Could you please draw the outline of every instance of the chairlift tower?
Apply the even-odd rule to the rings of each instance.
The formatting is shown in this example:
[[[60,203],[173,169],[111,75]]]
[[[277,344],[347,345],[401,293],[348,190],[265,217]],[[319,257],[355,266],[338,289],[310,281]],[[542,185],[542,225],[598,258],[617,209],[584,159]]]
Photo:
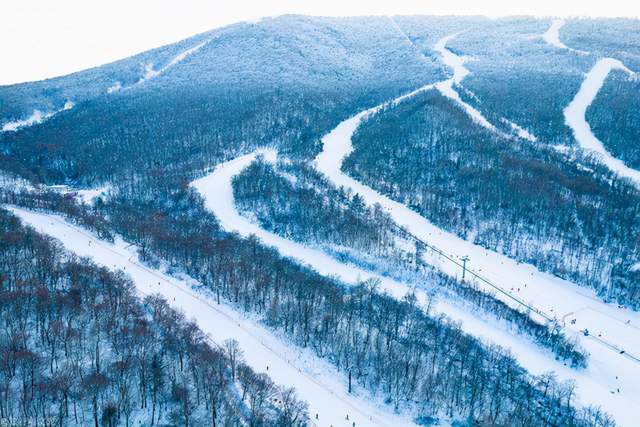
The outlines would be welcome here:
[[[466,255],[460,258],[463,263],[462,268],[462,281],[466,280],[465,279],[466,270],[466,266],[467,260],[468,262],[470,258]]]

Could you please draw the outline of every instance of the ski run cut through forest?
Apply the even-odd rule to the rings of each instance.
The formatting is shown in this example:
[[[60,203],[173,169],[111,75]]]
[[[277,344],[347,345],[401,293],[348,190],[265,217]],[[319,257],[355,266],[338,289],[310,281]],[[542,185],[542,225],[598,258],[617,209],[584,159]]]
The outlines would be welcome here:
[[[242,24],[196,36],[165,50],[160,48],[100,74],[100,67],[90,71],[101,87],[83,92],[74,83],[35,90],[19,85],[6,99],[36,98],[50,92],[53,99],[0,110],[0,199],[1,207],[40,234],[54,238],[66,252],[129,278],[140,302],[157,295],[196,324],[213,349],[222,349],[235,339],[247,366],[280,386],[291,387],[307,408],[301,424],[340,427],[420,425],[472,426],[502,420],[499,406],[475,420],[476,403],[422,404],[417,392],[386,379],[383,365],[355,366],[349,354],[383,346],[383,331],[396,338],[419,317],[409,315],[393,333],[363,316],[379,337],[361,337],[365,344],[353,342],[358,333],[348,330],[343,351],[309,337],[345,314],[315,313],[320,320],[307,332],[308,319],[282,320],[281,313],[297,305],[278,293],[280,277],[327,286],[333,297],[347,306],[360,298],[406,305],[436,330],[456,330],[502,363],[518,367],[518,390],[534,389],[540,406],[549,405],[550,418],[540,418],[540,425],[609,425],[597,408],[624,427],[637,426],[640,413],[640,312],[632,302],[611,299],[615,282],[611,279],[607,296],[599,288],[581,283],[579,277],[483,243],[474,232],[463,235],[426,214],[414,200],[402,197],[402,183],[377,183],[348,161],[373,144],[366,131],[401,132],[391,125],[403,111],[418,115],[429,102],[488,140],[543,152],[579,175],[577,188],[609,184],[634,204],[640,189],[640,171],[632,148],[615,144],[603,132],[605,119],[593,111],[607,108],[611,92],[637,89],[640,43],[637,37],[615,49],[584,41],[585,28],[574,29],[581,20],[512,19],[503,28],[524,28],[514,44],[523,43],[579,68],[561,96],[547,98],[568,137],[561,144],[511,110],[491,111],[491,103],[483,101],[483,62],[461,48],[474,29],[493,28],[484,22],[433,18],[434,32],[424,31],[418,17],[384,17],[375,23],[390,32],[374,39],[399,57],[382,61],[411,82],[375,87],[375,96],[359,95],[367,86],[356,79],[344,88],[357,100],[350,105],[334,92],[323,101],[313,85],[304,88],[319,97],[307,102],[303,91],[286,96],[287,86],[279,87],[262,100],[248,81],[261,75],[260,63],[243,74],[249,101],[232,105],[247,123],[215,126],[228,119],[215,108],[237,96],[217,87],[215,102],[190,86],[204,61],[256,39],[273,35],[276,54],[310,43],[306,30],[333,46],[348,65],[375,74],[380,65],[361,52],[348,59],[351,39],[331,27],[333,20],[321,20],[317,29],[312,18],[287,17]],[[360,224],[380,220],[379,233],[389,240],[377,245],[403,254],[396,259],[385,252],[347,246],[331,237],[313,239],[301,232],[313,227],[314,215],[303,210],[324,204]],[[125,157],[109,157],[109,138],[156,138],[147,127],[163,121],[163,137],[169,140],[184,132],[183,145],[167,155],[151,148],[139,171],[120,169]],[[68,133],[85,139],[89,160],[103,155],[114,164],[102,172],[83,166],[85,152],[74,158],[46,137]],[[276,297],[249,304],[220,281],[254,282],[255,289],[268,289],[273,278]],[[154,110],[164,90],[177,98],[177,111],[193,114],[193,129],[174,116]],[[249,425],[263,425],[251,417],[255,403],[245,384],[236,383],[233,392],[249,403],[241,409]],[[640,272],[640,254],[632,252],[622,276],[633,284]],[[215,246],[249,248],[243,257],[233,253],[217,257],[198,256]],[[400,353],[413,350],[411,334],[384,344]],[[326,68],[320,78],[346,78],[352,70]],[[424,282],[427,276],[462,288],[455,292]],[[460,152],[447,155],[457,174],[472,173],[460,166]],[[285,213],[278,217],[259,203],[271,200]],[[87,120],[100,120],[73,134],[74,120]],[[246,105],[262,102],[268,112],[261,117]],[[490,70],[511,85],[512,70]],[[267,176],[279,185],[268,189],[253,176]],[[303,60],[286,58],[297,66],[319,53],[300,52]],[[520,162],[507,148],[496,159]],[[1,242],[8,248],[18,239],[8,232]],[[334,108],[339,119],[321,116],[324,108]],[[21,137],[42,152],[36,157],[29,152]],[[9,355],[9,342],[18,338],[3,337],[0,346]],[[239,64],[229,64],[229,74],[246,72]],[[508,59],[514,74],[522,72],[515,58]],[[640,124],[637,111],[626,116],[627,122]],[[530,167],[540,172],[552,168],[532,161]],[[555,171],[549,174],[563,183],[571,178]],[[97,427],[99,405],[94,397],[93,412]],[[395,38],[398,44],[387,48],[383,41]],[[381,160],[397,168],[398,158]],[[407,361],[403,379],[410,377],[411,367]],[[494,314],[487,306],[500,308],[505,315]],[[108,123],[111,111],[121,124]],[[303,218],[292,218],[296,208],[303,211]],[[129,120],[128,116],[136,107],[142,112]],[[280,134],[272,138],[263,134],[273,129]],[[532,408],[533,419],[546,410]],[[212,126],[202,118],[217,115]],[[298,32],[289,40],[289,24]],[[311,147],[295,147],[298,138]],[[552,251],[557,243],[550,238],[546,243]],[[515,403],[519,416],[530,416]],[[13,388],[8,386],[0,390],[7,397]],[[566,204],[580,204],[568,195]],[[438,134],[437,124],[427,134]],[[196,152],[206,146],[206,155]]]

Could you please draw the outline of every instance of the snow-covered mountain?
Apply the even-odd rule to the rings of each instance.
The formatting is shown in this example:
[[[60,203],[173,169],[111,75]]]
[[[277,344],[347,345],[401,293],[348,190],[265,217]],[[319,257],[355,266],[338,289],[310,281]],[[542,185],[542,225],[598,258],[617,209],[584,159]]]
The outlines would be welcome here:
[[[3,318],[9,331],[0,340],[7,367],[2,373],[1,417],[20,423],[36,417],[58,417],[63,424],[151,422],[200,425],[231,423],[254,425],[509,425],[634,426],[640,402],[640,210],[640,111],[636,108],[640,67],[639,20],[570,20],[519,18],[393,17],[331,18],[285,16],[226,27],[110,64],[51,80],[0,87],[0,165],[1,229]],[[94,290],[72,305],[78,271]],[[19,319],[10,319],[18,295],[28,301]],[[96,332],[93,338],[77,333],[80,317]],[[136,309],[133,318],[117,303],[122,299]],[[144,335],[158,356],[144,356]],[[110,332],[109,316],[119,316],[118,330]],[[134,332],[142,322],[154,333]],[[70,365],[82,375],[69,378]],[[189,325],[173,309],[194,320]]]

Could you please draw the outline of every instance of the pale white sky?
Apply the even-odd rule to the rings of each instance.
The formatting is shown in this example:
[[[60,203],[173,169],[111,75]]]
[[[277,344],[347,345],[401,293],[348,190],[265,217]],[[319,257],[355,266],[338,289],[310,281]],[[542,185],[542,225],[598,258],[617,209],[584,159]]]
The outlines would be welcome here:
[[[41,79],[69,73],[122,58],[148,49],[179,40],[194,34],[235,22],[290,13],[333,16],[399,14],[416,14],[439,15],[447,14],[500,16],[522,14],[541,16],[617,16],[640,17],[640,0],[385,0],[110,0],[0,0],[0,41],[3,59],[0,68],[0,85]]]

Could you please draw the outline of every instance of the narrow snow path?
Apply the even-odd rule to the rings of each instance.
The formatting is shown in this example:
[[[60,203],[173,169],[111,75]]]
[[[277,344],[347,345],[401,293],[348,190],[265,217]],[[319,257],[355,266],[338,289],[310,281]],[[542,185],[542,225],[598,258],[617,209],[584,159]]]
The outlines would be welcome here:
[[[630,179],[635,186],[640,189],[640,171],[629,167],[625,163],[608,152],[601,141],[594,135],[589,124],[586,120],[586,112],[602,87],[607,77],[612,70],[621,70],[633,76],[634,72],[629,69],[619,60],[607,57],[599,59],[587,74],[574,98],[564,110],[565,123],[572,129],[576,140],[583,149],[595,153],[600,162],[606,166],[612,171],[622,177]],[[553,21],[549,29],[541,36],[546,42],[557,48],[566,49],[582,54],[591,54],[588,52],[571,48],[562,43],[559,37],[559,30],[565,24],[564,20],[558,19]]]
[[[594,100],[609,74],[613,70],[622,70],[632,75],[635,74],[620,61],[612,58],[604,58],[599,60],[587,74],[578,92],[564,111],[565,122],[572,130],[576,140],[583,149],[596,153],[597,158],[612,171],[620,176],[628,178],[640,189],[640,171],[626,166],[621,160],[614,157],[607,151],[603,144],[593,133],[589,124],[586,120],[586,111]]]
[[[41,123],[55,115],[63,111],[69,110],[74,107],[74,103],[68,100],[61,109],[46,113],[44,113],[38,110],[34,110],[31,116],[27,118],[20,120],[10,122],[6,123],[2,126],[2,132],[11,132],[16,131],[22,128],[27,127]]]
[[[640,385],[632,378],[640,378],[640,363],[625,356],[640,355],[640,313],[602,302],[592,291],[538,270],[534,266],[520,263],[501,254],[485,249],[437,227],[414,211],[350,177],[341,171],[343,161],[353,150],[351,139],[354,132],[370,111],[377,111],[376,106],[344,121],[322,139],[323,149],[314,162],[317,169],[326,175],[334,185],[345,187],[361,195],[368,204],[372,205],[377,203],[387,210],[396,223],[406,228],[411,234],[436,247],[452,258],[471,257],[468,266],[470,270],[496,284],[507,293],[534,306],[542,312],[557,319],[567,330],[576,332],[588,329],[591,335],[587,337],[579,335],[581,344],[591,353],[587,378],[581,376],[579,393],[584,401],[601,404],[624,425],[633,425],[628,408],[619,402],[626,402],[636,406],[640,405]],[[425,260],[447,274],[458,277],[461,273],[459,266],[430,251],[425,256]],[[619,395],[611,395],[607,388],[621,382],[625,383]],[[519,361],[529,370],[536,372],[536,365],[519,356]],[[497,297],[514,306],[513,300],[504,295],[497,293]],[[478,281],[478,286],[488,291],[494,290]],[[623,355],[610,347],[626,350]],[[599,386],[593,385],[588,377],[598,382]],[[606,342],[595,342],[596,338]]]
[[[560,49],[564,49],[572,51],[577,53],[584,54],[589,54],[589,52],[571,48],[564,44],[560,39],[559,31],[566,23],[566,21],[562,19],[554,19],[549,27],[545,33],[541,37],[545,42],[554,47]]]
[[[452,77],[443,81],[435,83],[434,86],[441,94],[460,106],[463,110],[473,121],[501,137],[510,138],[510,135],[500,130],[490,122],[480,111],[463,100],[453,85],[460,85],[462,81],[470,72],[465,66],[467,58],[463,56],[458,56],[446,47],[448,42],[458,36],[461,33],[456,33],[446,36],[438,40],[434,46],[434,50],[440,55],[444,64],[452,70]],[[508,124],[518,137],[534,142],[538,139],[533,134],[511,121],[505,118],[500,118],[504,123]],[[414,48],[420,57],[425,57],[418,48],[392,18],[389,18],[395,27]]]
[[[162,74],[171,68],[185,60],[185,59],[199,50],[213,40],[215,38],[210,38],[180,53],[173,58],[165,65],[158,70],[154,70],[152,64],[147,64],[146,68],[145,73],[141,79],[130,87],[136,86],[141,84]]]
[[[459,85],[462,81],[470,72],[465,66],[466,58],[456,55],[446,47],[447,43],[458,35],[458,33],[441,38],[434,46],[434,50],[439,53],[445,65],[452,69],[453,75],[450,79],[440,82],[435,85],[441,94],[457,103],[470,117],[474,122],[499,135],[508,137],[487,120],[481,112],[469,104],[462,100],[459,94],[454,88],[454,84]]]
[[[557,48],[562,49],[570,49],[563,43],[562,43],[559,37],[559,31],[561,27],[565,25],[565,21],[561,19],[554,19],[551,24],[547,31],[542,35],[542,39],[549,44]]]
[[[341,379],[343,375],[337,372],[332,365],[315,357],[310,350],[303,350],[285,341],[251,318],[247,317],[225,304],[216,305],[214,297],[203,291],[192,290],[192,285],[198,285],[193,279],[179,280],[160,271],[146,267],[138,259],[137,248],[118,238],[113,244],[99,239],[89,231],[68,222],[63,217],[18,208],[5,206],[26,224],[32,226],[39,232],[57,239],[71,252],[79,256],[91,258],[95,263],[114,270],[122,270],[130,276],[140,297],[159,293],[171,306],[184,312],[189,319],[195,320],[201,330],[208,334],[214,345],[222,344],[225,339],[236,339],[243,350],[246,361],[254,370],[268,374],[277,384],[295,387],[299,397],[307,402],[312,425],[341,427],[363,426],[389,427],[412,424],[410,420],[377,407],[376,402],[346,392],[346,386]],[[315,421],[315,414],[319,414],[319,419]]]
[[[575,371],[556,361],[550,353],[541,349],[523,337],[505,330],[504,325],[473,314],[452,302],[439,299],[431,308],[436,312],[445,314],[453,320],[460,322],[464,331],[484,341],[494,343],[510,349],[520,364],[534,374],[555,371],[561,379],[575,380],[582,403],[600,405],[615,416],[620,424],[631,426],[635,415],[628,409],[640,403],[640,385],[635,380],[640,373],[640,365],[614,353],[606,354],[600,344],[585,338],[581,344],[592,354],[588,368],[583,371]],[[371,278],[380,280],[380,290],[388,293],[395,298],[401,298],[408,292],[413,291],[421,305],[426,306],[429,298],[425,290],[374,274],[352,265],[341,263],[323,252],[283,238],[260,227],[241,215],[234,206],[232,179],[260,155],[273,162],[277,154],[272,150],[258,150],[220,165],[211,173],[193,182],[192,186],[204,196],[206,207],[213,212],[226,230],[239,232],[243,236],[255,235],[264,243],[275,248],[283,255],[293,258],[324,275],[335,277],[350,285]],[[361,119],[372,110],[367,110],[344,122],[330,135],[345,132],[352,133]],[[327,155],[318,159],[318,163],[330,162],[337,156]],[[434,257],[431,261],[436,265],[440,261]],[[611,364],[611,355],[615,355],[615,363]],[[356,189],[362,195],[363,186]],[[346,181],[340,181],[339,185],[343,185]],[[575,313],[577,317],[585,313]]]

